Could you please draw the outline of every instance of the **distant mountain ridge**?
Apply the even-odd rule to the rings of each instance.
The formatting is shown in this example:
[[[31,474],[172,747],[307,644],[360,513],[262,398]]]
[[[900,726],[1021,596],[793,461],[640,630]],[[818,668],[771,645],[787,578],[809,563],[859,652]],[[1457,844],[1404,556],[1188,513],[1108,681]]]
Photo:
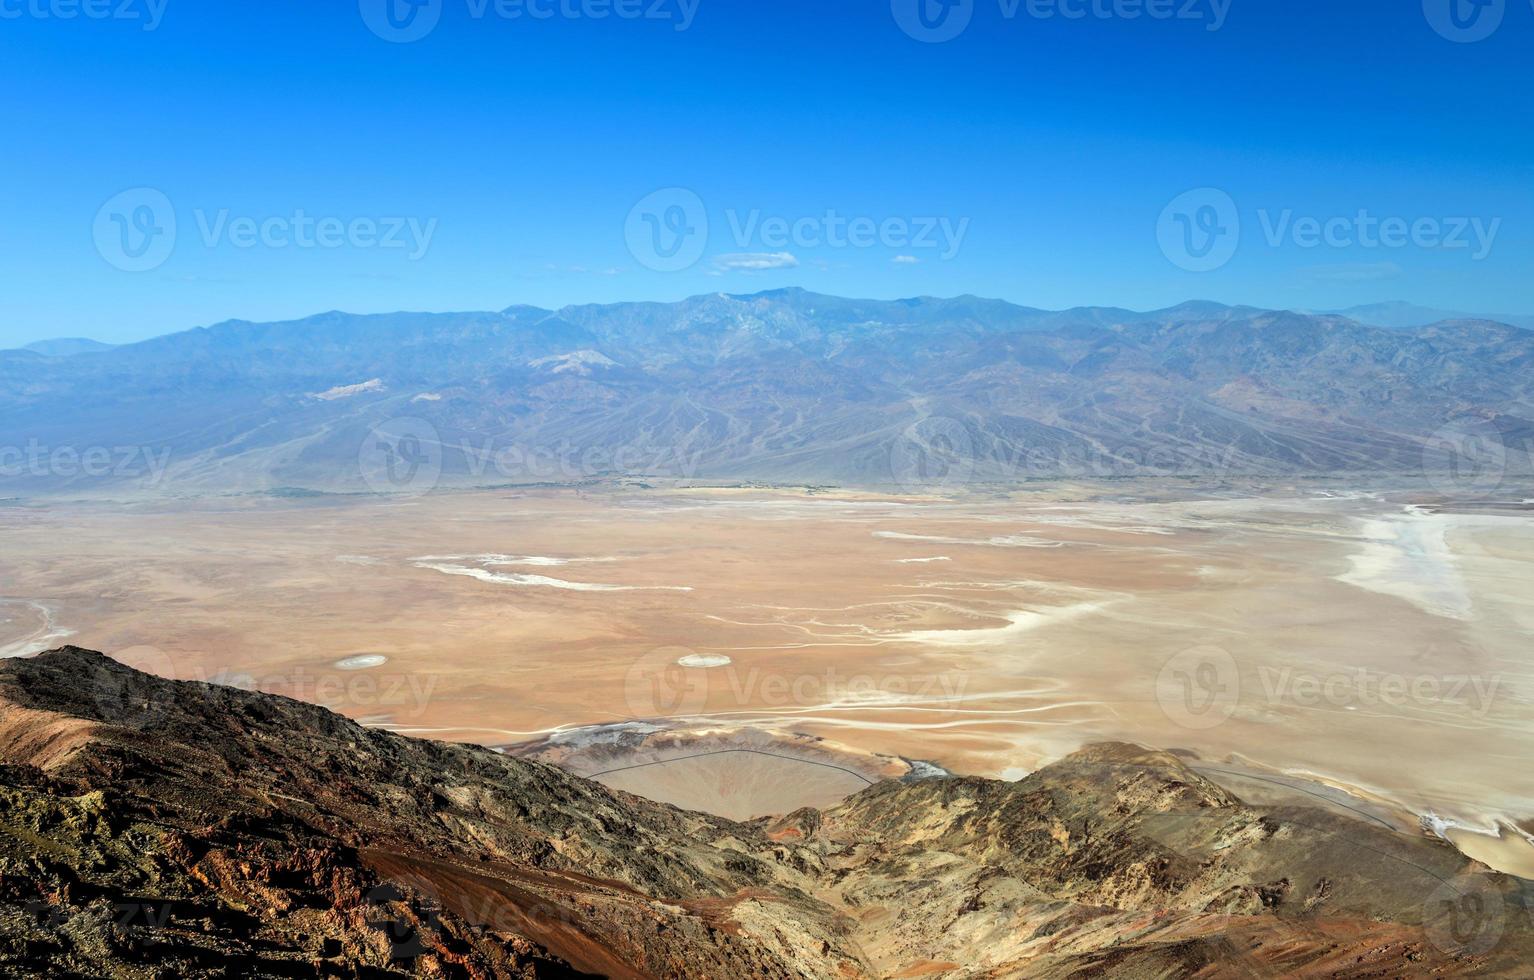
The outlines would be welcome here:
[[[97,352],[110,349],[115,346],[86,338],[58,338],[30,343],[19,349],[50,357],[69,357],[77,354]]]
[[[1499,466],[1523,462],[1534,424],[1534,332],[1486,320],[1454,320],[1406,329],[1382,329],[1344,317],[1198,302],[1147,313],[1092,307],[1050,312],[975,296],[858,301],[787,288],[753,295],[707,294],[672,303],[628,303],[461,313],[326,314],[285,323],[230,322],[64,359],[0,351],[0,487],[27,493],[124,483],[188,492],[290,488],[384,492],[450,485],[569,481],[618,475],[904,486],[1001,482],[1058,476],[1241,473],[1421,472],[1427,462],[1463,469],[1462,459],[1439,459],[1445,429],[1495,449]],[[138,454],[139,462],[86,471],[68,461],[89,449]]]
[[[1425,326],[1444,321],[1472,319],[1495,321],[1524,329],[1534,329],[1534,315],[1480,315],[1425,307],[1403,302],[1387,302],[1357,306],[1328,312],[1347,317],[1363,324],[1396,329],[1407,329]]]

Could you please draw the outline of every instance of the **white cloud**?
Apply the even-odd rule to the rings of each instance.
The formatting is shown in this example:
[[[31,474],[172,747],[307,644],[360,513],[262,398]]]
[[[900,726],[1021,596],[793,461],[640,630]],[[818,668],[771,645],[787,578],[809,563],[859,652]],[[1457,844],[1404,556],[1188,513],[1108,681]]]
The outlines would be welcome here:
[[[728,271],[761,271],[799,267],[799,262],[795,256],[785,251],[775,253],[733,253],[716,256],[713,261],[717,268]]]

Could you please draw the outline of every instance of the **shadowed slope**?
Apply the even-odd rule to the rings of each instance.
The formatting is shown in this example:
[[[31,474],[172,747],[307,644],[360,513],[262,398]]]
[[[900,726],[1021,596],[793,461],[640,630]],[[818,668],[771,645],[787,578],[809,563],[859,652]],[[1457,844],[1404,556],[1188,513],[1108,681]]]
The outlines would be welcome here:
[[[963,777],[877,784],[833,809],[739,824],[629,797],[539,763],[368,730],[317,707],[262,694],[151,678],[90,652],[72,648],[0,664],[0,972],[132,977],[278,976],[623,977],[1066,976],[1105,968],[1130,977],[1308,972],[1342,976],[1515,974],[1530,952],[1529,885],[1477,870],[1449,847],[1310,809],[1248,807],[1168,755],[1123,745],[1093,746],[1016,784]],[[1465,919],[1463,895],[1487,899]]]

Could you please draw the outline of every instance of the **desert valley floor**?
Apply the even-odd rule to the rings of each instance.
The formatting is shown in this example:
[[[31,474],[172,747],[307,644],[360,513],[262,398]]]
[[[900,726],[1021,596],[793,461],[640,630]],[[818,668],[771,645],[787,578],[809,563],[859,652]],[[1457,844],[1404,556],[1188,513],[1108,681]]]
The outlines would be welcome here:
[[[1214,489],[1170,483],[1058,486],[954,499],[777,489],[550,489],[445,493],[422,497],[236,497],[176,502],[29,502],[0,507],[0,656],[21,656],[73,642],[158,674],[247,686],[324,704],[373,726],[547,757],[627,790],[742,817],[831,801],[883,775],[932,771],[1017,777],[1090,741],[1122,739],[1195,753],[1202,767],[1246,795],[1297,794],[1414,832],[1438,832],[1497,868],[1534,878],[1534,772],[1534,494],[1524,489],[1471,500],[1405,488],[1360,494],[1303,482]]]

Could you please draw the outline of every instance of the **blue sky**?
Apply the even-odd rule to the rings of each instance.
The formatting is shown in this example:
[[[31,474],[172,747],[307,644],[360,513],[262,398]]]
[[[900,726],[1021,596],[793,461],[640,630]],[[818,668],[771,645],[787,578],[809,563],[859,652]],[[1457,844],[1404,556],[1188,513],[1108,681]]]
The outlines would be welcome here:
[[[644,299],[798,286],[845,295],[982,294],[1049,308],[1095,303],[1152,309],[1195,297],[1268,306],[1327,308],[1391,299],[1480,312],[1534,313],[1534,94],[1527,63],[1534,26],[1532,0],[1492,0],[1479,19],[1448,20],[1447,0],[960,0],[955,8],[927,7],[930,42],[912,0],[501,0],[432,0],[393,43],[381,1],[236,5],[159,0],[0,0],[1,130],[0,347],[61,335],[124,341],[229,319],[276,320],[323,311],[454,310]]]

